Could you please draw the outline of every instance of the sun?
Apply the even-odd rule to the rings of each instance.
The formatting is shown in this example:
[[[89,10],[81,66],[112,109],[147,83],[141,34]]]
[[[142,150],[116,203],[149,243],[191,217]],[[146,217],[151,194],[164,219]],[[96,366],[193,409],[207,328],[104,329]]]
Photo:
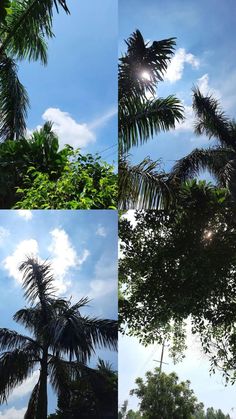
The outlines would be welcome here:
[[[150,81],[151,79],[151,77],[148,71],[143,71],[141,74],[141,78],[145,80]]]

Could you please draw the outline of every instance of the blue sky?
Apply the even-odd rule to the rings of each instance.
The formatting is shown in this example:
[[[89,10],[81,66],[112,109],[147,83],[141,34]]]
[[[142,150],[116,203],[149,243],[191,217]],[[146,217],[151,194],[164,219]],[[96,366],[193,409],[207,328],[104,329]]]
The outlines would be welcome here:
[[[125,51],[124,41],[136,28],[141,31],[145,40],[153,41],[171,37],[177,37],[176,56],[168,71],[165,82],[160,83],[157,91],[159,96],[166,96],[170,94],[174,94],[181,99],[186,107],[186,121],[174,131],[159,135],[143,146],[131,150],[134,162],[140,162],[145,156],[150,156],[155,160],[161,158],[163,162],[163,168],[168,171],[175,161],[187,154],[196,147],[205,147],[214,144],[204,137],[196,137],[193,132],[193,115],[191,109],[191,90],[194,85],[198,84],[204,94],[209,92],[219,99],[223,107],[229,116],[235,116],[236,110],[236,96],[235,92],[236,80],[236,70],[235,66],[236,58],[235,42],[236,30],[236,3],[232,0],[227,1],[227,4],[219,0],[198,1],[190,0],[178,0],[172,1],[158,0],[128,0],[119,0],[119,51]]]
[[[17,310],[26,306],[21,286],[21,276],[18,269],[19,264],[28,255],[33,254],[44,260],[48,258],[51,262],[55,278],[55,286],[59,296],[71,298],[74,303],[84,296],[88,296],[91,300],[88,307],[82,313],[97,317],[117,319],[117,213],[113,211],[39,211],[7,211],[1,210],[0,215],[0,293],[1,297],[0,306],[1,327],[5,327],[22,332],[21,328],[11,318]],[[37,380],[37,370],[28,380],[13,392],[8,401],[8,405],[0,406],[0,417],[6,419],[22,419],[31,391]],[[117,352],[105,350],[98,350],[95,357],[91,361],[91,365],[95,367],[98,356],[111,362],[114,368],[117,369]],[[55,411],[56,397],[49,388],[49,411]]]
[[[60,138],[61,145],[68,143],[76,147],[81,147],[83,152],[99,152],[117,143],[117,35],[118,31],[117,2],[112,0],[68,0],[68,4],[71,14],[67,16],[61,8],[59,14],[55,13],[53,21],[54,38],[48,42],[48,64],[45,68],[39,63],[19,63],[19,71],[20,77],[29,94],[31,107],[28,116],[27,128],[31,131],[48,119],[53,121]],[[103,158],[110,162],[117,160],[116,146],[101,154]]]

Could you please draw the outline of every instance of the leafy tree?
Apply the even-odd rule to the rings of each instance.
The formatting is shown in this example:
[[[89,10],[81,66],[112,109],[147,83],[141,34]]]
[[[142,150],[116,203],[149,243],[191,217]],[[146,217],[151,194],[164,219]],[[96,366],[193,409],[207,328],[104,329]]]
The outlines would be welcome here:
[[[53,10],[54,4],[58,10],[59,5],[68,13],[70,12],[64,0],[26,0],[8,1],[4,0],[1,5],[0,26],[0,113],[1,117],[0,126],[0,139],[3,141],[10,139],[14,140],[23,136],[26,128],[26,119],[29,102],[27,93],[20,81],[17,74],[17,61],[24,59],[31,61],[40,60],[43,64],[47,64],[47,39],[53,38],[52,25]]]
[[[137,388],[130,391],[131,395],[136,395],[140,400],[140,410],[142,417],[150,419],[155,419],[160,416],[163,419],[193,419],[195,411],[203,408],[203,405],[198,403],[197,399],[190,387],[190,381],[183,382],[179,382],[178,377],[175,373],[168,374],[168,375],[162,372],[157,368],[152,372],[148,371],[146,374],[146,382],[141,378],[137,378],[136,381]]]
[[[160,196],[169,196],[168,185],[163,185],[164,181],[163,175],[158,175],[158,162],[153,162],[146,158],[138,165],[134,167],[129,163],[128,156],[131,147],[141,145],[160,131],[167,131],[175,127],[176,123],[183,120],[183,108],[176,96],[169,96],[165,98],[158,98],[154,96],[158,82],[162,81],[169,62],[174,53],[175,38],[155,41],[151,44],[145,42],[140,31],[136,30],[126,42],[127,46],[127,53],[120,58],[119,69],[119,147],[120,151],[119,174],[119,201],[121,209],[136,206],[147,208],[158,207],[160,202]]]
[[[66,396],[65,392],[59,395],[58,402],[58,407],[59,409],[54,417],[60,419],[75,419],[80,418],[113,419],[117,418],[117,412],[118,408],[117,403],[117,395],[118,391],[117,389],[118,379],[117,372],[113,371],[110,364],[99,359],[97,370],[97,375],[93,377],[93,380],[88,380],[88,377],[86,376],[70,383],[70,391]]]
[[[120,233],[122,257],[120,261],[120,282],[123,295],[119,307],[121,326],[128,323],[129,333],[138,336],[144,344],[148,344],[156,341],[160,343],[165,339],[173,339],[173,354],[184,349],[185,333],[184,321],[190,317],[192,325],[192,332],[199,334],[204,351],[211,357],[212,371],[219,366],[229,380],[230,375],[233,381],[236,377],[236,332],[235,328],[236,268],[235,250],[236,224],[235,206],[226,190],[216,188],[204,182],[191,181],[183,185],[175,207],[166,211],[140,211],[135,213],[136,224],[132,225],[125,218],[120,221]]]
[[[182,181],[196,177],[203,170],[207,169],[216,181],[218,186],[228,188],[234,200],[236,199],[236,143],[235,139],[236,129],[236,122],[228,117],[222,110],[218,101],[211,96],[204,96],[196,87],[193,92],[193,107],[196,114],[195,132],[198,136],[204,134],[215,141],[216,145],[210,147],[205,149],[195,149],[187,156],[177,162],[172,171],[173,175]]]
[[[81,155],[79,150],[74,151],[72,147],[67,146],[60,150],[58,138],[52,129],[52,124],[47,122],[39,131],[34,131],[30,138],[24,138],[16,141],[10,140],[0,144],[0,208],[10,208],[14,206],[18,208],[70,208],[74,209],[81,208],[116,208],[117,178],[111,166],[101,160],[98,156],[86,155]]]
[[[68,300],[56,298],[53,286],[53,278],[49,262],[39,263],[35,258],[29,258],[19,266],[23,276],[24,297],[32,306],[20,310],[14,315],[14,319],[32,332],[32,337],[15,332],[4,328],[0,329],[0,373],[1,377],[0,388],[0,403],[6,402],[11,391],[25,380],[35,369],[39,367],[39,379],[31,394],[25,418],[47,419],[47,376],[52,386],[57,393],[66,393],[70,390],[69,385],[72,380],[81,378],[85,375],[92,377],[96,376],[96,372],[86,365],[97,347],[105,347],[116,350],[117,334],[117,321],[87,317],[80,314],[80,309],[86,305],[88,301],[85,297],[73,305]]]

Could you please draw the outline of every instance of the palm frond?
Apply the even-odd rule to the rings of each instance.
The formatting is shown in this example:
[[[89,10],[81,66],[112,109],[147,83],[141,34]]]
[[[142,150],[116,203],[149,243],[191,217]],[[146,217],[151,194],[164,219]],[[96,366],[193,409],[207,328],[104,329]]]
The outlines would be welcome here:
[[[38,347],[36,342],[31,338],[20,334],[14,331],[5,328],[1,328],[3,329],[0,329],[0,351],[9,351],[13,349],[23,349],[24,347],[29,345],[29,343],[33,343]]]
[[[1,57],[0,64],[0,137],[1,141],[18,139],[24,135],[26,128],[27,109],[29,105],[28,95],[24,87],[20,82],[17,75],[17,67],[14,61],[4,55]]]
[[[188,155],[177,162],[172,169],[171,174],[178,178],[182,181],[186,181],[187,179],[191,179],[199,175],[202,170],[208,170],[211,175],[216,179],[219,185],[225,187],[227,182],[229,181],[231,177],[230,173],[231,173],[229,164],[228,163],[236,158],[235,152],[230,149],[227,149],[219,147],[203,149],[195,149]]]
[[[127,159],[121,159],[119,165],[119,209],[130,209],[134,208],[145,209],[154,209],[167,208],[173,196],[171,185],[168,181],[168,176],[158,170],[159,161],[153,161],[148,157],[137,165],[131,165]]]
[[[45,37],[50,39],[53,35],[52,28],[53,7],[55,4],[58,10],[58,5],[63,7],[63,8],[68,14],[69,11],[65,0],[19,0],[16,2],[12,2],[11,8],[11,12],[7,17],[4,24],[0,30],[0,33],[3,41],[0,47],[0,54],[6,52],[15,55],[18,59],[41,60],[45,65],[47,61],[47,47]]]
[[[119,110],[119,142],[122,153],[127,153],[131,147],[141,145],[161,131],[167,131],[175,128],[176,124],[184,119],[183,108],[180,101],[174,96],[169,96],[166,98],[160,98],[151,100],[140,98],[130,98],[123,102]]]
[[[168,64],[174,53],[175,42],[175,38],[166,39],[159,41],[155,41],[150,45],[144,41],[143,37],[140,31],[136,30],[129,38],[126,42],[127,46],[127,53],[120,59],[119,70],[119,100],[120,100],[131,95],[139,96],[144,95],[147,90],[153,94],[155,91],[155,85],[158,81],[162,80]],[[145,71],[149,76],[147,79],[142,76]]]
[[[197,135],[206,134],[209,138],[214,137],[219,140],[222,145],[231,146],[236,147],[236,143],[235,136],[231,136],[231,124],[229,119],[226,115],[222,110],[218,101],[210,95],[204,96],[196,86],[193,90],[193,108],[195,112],[197,119],[195,126],[195,132]]]
[[[27,349],[26,346],[23,350],[17,349],[13,351],[9,352],[5,352],[0,355],[0,378],[1,376],[0,385],[0,403],[6,401],[9,395],[12,390],[23,382],[33,371],[36,362],[35,357],[35,350]]]
[[[103,320],[86,317],[81,316],[79,309],[81,306],[81,301],[71,307],[68,301],[68,307],[54,320],[48,325],[48,336],[50,336],[50,345],[53,351],[58,352],[65,353],[69,356],[71,361],[75,357],[78,362],[86,363],[91,357],[97,346],[102,347],[106,347],[110,349],[115,349],[117,341],[117,322],[112,320]],[[84,305],[83,300],[82,305]]]
[[[23,287],[25,291],[24,295],[29,301],[34,302],[39,298],[41,305],[45,306],[47,302],[52,296],[54,292],[53,283],[54,278],[51,272],[51,265],[47,262],[40,263],[37,259],[32,257],[28,257],[27,260],[20,265],[19,269],[23,274]]]

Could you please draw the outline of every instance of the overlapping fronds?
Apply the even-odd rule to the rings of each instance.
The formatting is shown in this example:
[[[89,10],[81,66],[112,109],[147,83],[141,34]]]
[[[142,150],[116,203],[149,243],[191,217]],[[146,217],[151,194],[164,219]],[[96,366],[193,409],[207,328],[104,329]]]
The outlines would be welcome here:
[[[53,36],[52,27],[53,8],[54,4],[58,7],[58,5],[62,6],[67,13],[69,12],[68,8],[64,0],[19,0],[11,3],[11,13],[7,17],[4,23],[0,27],[0,34],[2,39],[2,43],[0,47],[0,57],[4,51],[5,52],[12,54],[18,59],[41,60],[45,65],[47,61],[47,49],[46,38],[50,38]]]
[[[119,169],[119,203],[120,209],[138,208],[143,209],[160,209],[168,206],[173,197],[171,185],[168,181],[168,175],[167,175],[159,170],[160,161],[152,161],[149,157],[146,158],[140,163],[136,165],[131,165],[127,159],[120,160]]]
[[[0,385],[0,404],[7,400],[7,398],[12,390],[23,382],[33,371],[35,363],[35,351],[31,349],[31,346],[27,351],[27,347],[24,347],[24,349],[16,349],[10,352],[5,352],[0,355],[0,378],[1,376]]]
[[[163,77],[169,62],[174,53],[175,42],[175,38],[171,38],[158,41],[154,41],[150,46],[148,42],[145,42],[140,31],[136,30],[129,38],[126,42],[127,46],[127,52],[124,56],[120,58],[119,71],[119,100],[132,95],[138,96],[143,95],[148,91],[153,94],[155,91],[155,86],[158,81],[163,80]],[[148,77],[142,76],[146,73]]]
[[[34,340],[29,337],[20,334],[14,331],[5,328],[1,328],[3,329],[0,329],[0,351],[9,351],[13,349],[22,349],[25,347],[29,347],[30,342],[33,346],[33,344],[38,348],[37,344]]]
[[[60,313],[48,326],[48,336],[50,336],[50,346],[54,352],[64,353],[69,356],[70,360],[76,358],[78,362],[87,363],[95,351],[96,347],[106,347],[112,349],[116,349],[117,339],[117,322],[112,320],[100,319],[81,316],[79,309],[87,303],[87,299],[83,299],[76,304],[71,306],[69,302],[67,308]]]

